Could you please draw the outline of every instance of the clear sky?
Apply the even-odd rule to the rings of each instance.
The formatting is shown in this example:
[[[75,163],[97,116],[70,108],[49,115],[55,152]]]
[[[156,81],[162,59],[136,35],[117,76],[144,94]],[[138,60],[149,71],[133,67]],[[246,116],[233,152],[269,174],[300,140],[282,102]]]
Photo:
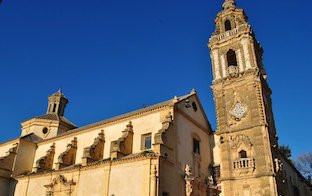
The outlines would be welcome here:
[[[215,130],[215,109],[210,88],[212,78],[210,57],[207,42],[214,29],[214,18],[221,9],[222,0],[77,0],[56,0],[52,1],[32,0],[22,0],[16,1],[4,0],[0,7],[0,109],[0,143],[20,135],[20,123],[28,118],[40,115],[46,112],[47,96],[61,88],[70,101],[65,116],[79,126],[95,122],[169,99],[177,95],[187,94],[193,87],[197,90],[210,122]],[[312,66],[311,49],[312,43],[311,0],[263,0],[259,1],[237,0],[238,7],[243,7],[249,17],[249,21],[264,49],[264,64],[269,77],[268,81],[273,91],[273,106],[280,144],[289,144],[295,156],[312,150],[311,137],[312,139],[311,118],[312,105],[311,98],[311,82]]]

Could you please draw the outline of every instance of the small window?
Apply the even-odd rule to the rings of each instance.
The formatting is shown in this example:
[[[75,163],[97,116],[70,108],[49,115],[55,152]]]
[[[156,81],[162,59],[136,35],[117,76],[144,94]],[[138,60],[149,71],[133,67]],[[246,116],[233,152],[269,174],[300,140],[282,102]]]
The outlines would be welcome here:
[[[237,61],[236,54],[234,50],[230,49],[227,53],[227,58],[228,66],[237,66]]]
[[[242,158],[247,158],[247,152],[243,150],[242,149],[239,153],[239,157]]]
[[[200,141],[194,138],[193,139],[193,153],[200,154]]]
[[[48,132],[48,128],[44,127],[46,128],[43,128],[42,132],[43,134],[47,134]]]
[[[141,149],[143,150],[147,149],[151,149],[152,145],[151,147],[152,142],[152,138],[151,133],[147,134],[142,135],[142,140]]]
[[[226,20],[224,24],[225,24],[225,31],[228,31],[232,29],[231,24],[232,23],[228,20]]]

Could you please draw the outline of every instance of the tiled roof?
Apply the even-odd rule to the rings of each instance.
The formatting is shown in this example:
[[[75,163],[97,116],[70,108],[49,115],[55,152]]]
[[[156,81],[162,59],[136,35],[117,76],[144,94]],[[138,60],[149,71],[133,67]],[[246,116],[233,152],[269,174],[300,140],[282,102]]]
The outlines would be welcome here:
[[[39,119],[54,120],[59,120],[59,119],[58,115],[54,114],[44,114],[44,115],[36,117],[34,118]]]
[[[56,114],[48,113],[50,114],[45,114],[41,116],[36,117],[34,118],[39,119],[54,120],[58,120],[63,122],[74,127],[78,127],[77,126],[64,117],[63,116],[59,116]]]
[[[195,94],[196,94],[196,91],[194,89],[192,92],[186,95],[178,97],[174,97],[174,98],[157,104],[150,106],[121,115],[114,117],[101,121],[94,123],[81,127],[70,130],[66,132],[55,137],[44,140],[41,142],[45,141],[59,137],[66,135],[68,135],[72,133],[77,132],[91,128],[99,126],[116,121],[133,116],[139,114],[155,110],[161,108],[171,106],[173,106],[178,103],[185,100]]]

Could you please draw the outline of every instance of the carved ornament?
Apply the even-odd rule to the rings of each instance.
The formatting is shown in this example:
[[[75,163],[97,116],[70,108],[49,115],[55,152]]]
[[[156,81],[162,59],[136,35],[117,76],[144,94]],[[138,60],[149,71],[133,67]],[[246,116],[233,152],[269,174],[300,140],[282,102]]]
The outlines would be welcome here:
[[[155,134],[154,139],[154,143],[155,145],[160,144],[166,144],[167,140],[166,136],[166,132],[172,125],[172,116],[170,112],[166,115],[164,122],[163,120],[162,124],[162,128]]]
[[[248,111],[248,107],[246,105],[241,102],[236,102],[232,107],[230,111],[229,112],[233,118],[237,121],[241,121],[247,114]]]
[[[127,125],[125,130],[123,132],[122,130],[122,135],[117,141],[113,141],[111,144],[111,159],[120,158],[124,156],[128,155],[132,153],[133,139],[133,126],[131,120]]]
[[[249,137],[243,134],[239,134],[241,135],[238,135],[233,138],[231,138],[231,141],[232,145],[231,145],[233,149],[237,149],[243,144],[247,147],[251,148],[252,146],[251,139],[250,141]]]
[[[55,151],[55,143],[53,143],[50,147],[48,151],[47,149],[46,155],[42,157],[36,161],[36,167],[34,168],[34,172],[36,172],[44,170],[51,170],[53,166],[53,163]]]
[[[71,143],[67,145],[67,147],[66,151],[60,154],[58,158],[57,169],[59,169],[72,165],[76,164],[75,163],[77,147],[77,138],[75,137],[71,142]]]
[[[47,196],[53,196],[55,191],[59,192],[57,193],[62,193],[65,195],[72,195],[73,189],[73,187],[77,184],[72,180],[68,181],[63,175],[58,175],[57,177],[53,179],[51,183],[47,185],[43,185],[47,188],[46,193]]]
[[[103,153],[105,141],[104,136],[104,130],[100,130],[102,131],[97,135],[99,136],[94,139],[94,143],[91,146],[84,148],[82,160],[82,165],[87,165],[87,164],[92,162],[97,161],[103,158]]]

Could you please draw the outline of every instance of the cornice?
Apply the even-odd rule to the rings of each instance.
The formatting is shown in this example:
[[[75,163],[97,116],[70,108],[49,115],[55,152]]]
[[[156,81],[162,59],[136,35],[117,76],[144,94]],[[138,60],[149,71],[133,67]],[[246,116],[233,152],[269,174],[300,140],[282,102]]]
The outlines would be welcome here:
[[[67,167],[57,170],[47,170],[35,173],[33,173],[17,176],[14,178],[19,179],[20,179],[32,177],[39,177],[49,175],[54,175],[68,173],[76,171],[82,171],[104,167],[109,165],[114,166],[112,165],[117,165],[135,162],[144,160],[153,159],[158,159],[162,156],[161,155],[151,152],[143,152],[143,153],[131,155],[130,156],[112,160],[110,158],[101,160],[96,162],[93,162],[85,166],[83,166],[80,164],[78,164]]]

